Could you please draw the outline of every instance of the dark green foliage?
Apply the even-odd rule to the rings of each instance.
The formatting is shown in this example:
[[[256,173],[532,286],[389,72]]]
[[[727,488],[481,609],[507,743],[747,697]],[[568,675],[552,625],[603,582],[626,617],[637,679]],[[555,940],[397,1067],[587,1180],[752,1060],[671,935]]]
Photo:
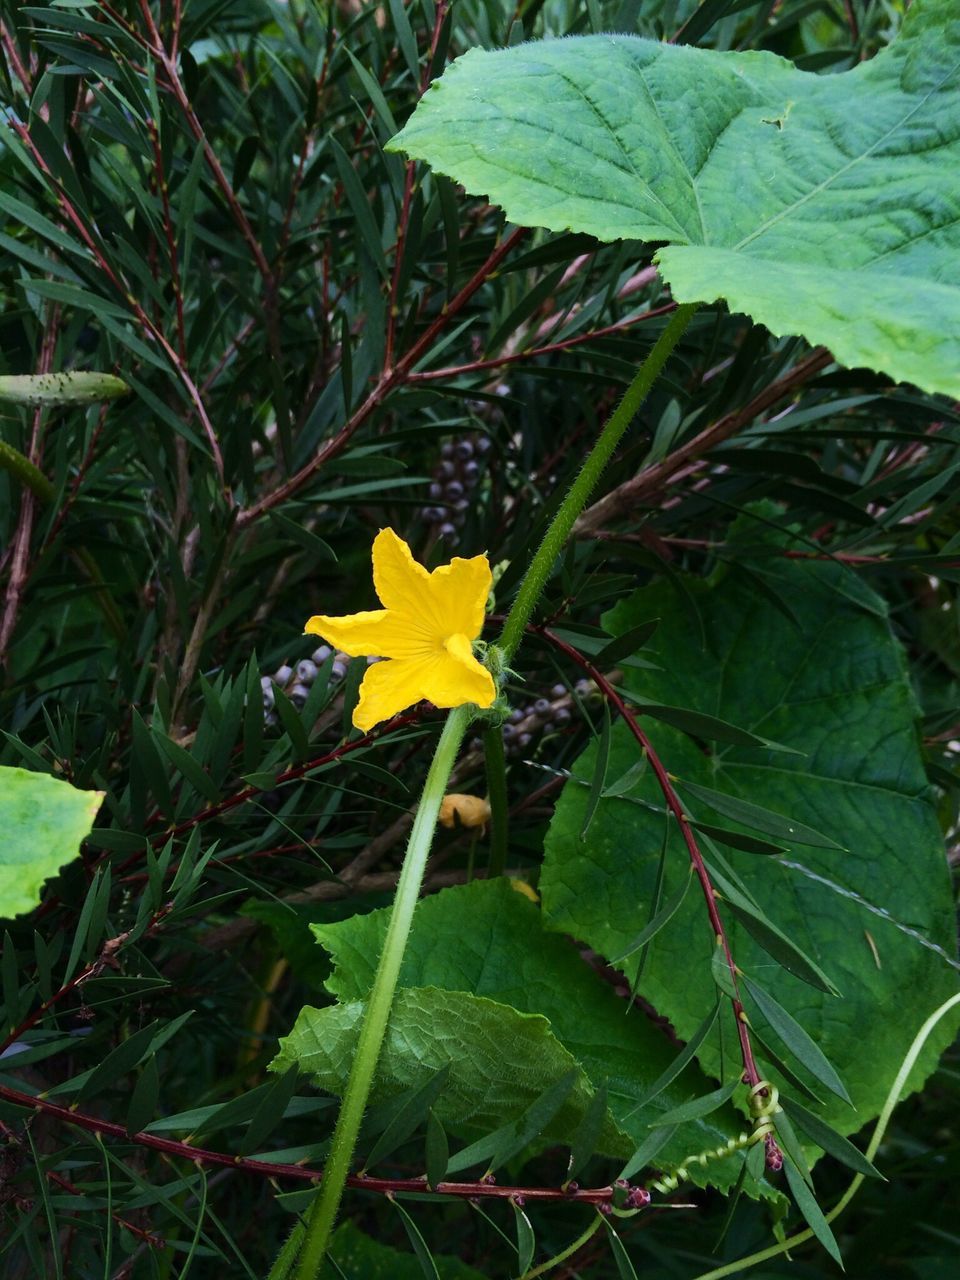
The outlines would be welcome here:
[[[301,630],[308,615],[373,608],[369,544],[390,524],[428,565],[488,550],[503,613],[554,510],[611,408],[667,322],[651,245],[519,230],[449,181],[383,150],[449,57],[533,38],[612,29],[720,49],[766,49],[826,75],[870,57],[894,36],[899,6],[872,0],[713,0],[333,3],[223,0],[29,5],[0,1],[0,375],[92,370],[121,376],[132,394],[102,405],[0,403],[0,762],[106,793],[89,840],[46,886],[41,907],[4,923],[0,1081],[0,1269],[5,1277],[265,1277],[310,1194],[303,1167],[322,1168],[337,1104],[302,1075],[266,1071],[305,1002],[332,1021],[365,998],[415,801],[441,721],[429,707],[369,742],[349,727],[364,662],[322,652]],[[936,947],[944,991],[957,980],[946,910],[931,924],[915,877],[956,840],[959,661],[958,406],[771,336],[719,307],[700,311],[605,476],[604,493],[641,476],[620,502],[588,516],[558,562],[537,617],[630,696],[694,818],[736,952],[750,958],[757,1052],[785,1094],[797,1151],[812,1166],[816,1200],[798,1162],[764,1185],[755,1155],[706,1163],[675,1198],[697,1210],[604,1220],[556,1275],[692,1277],[767,1244],[792,1187],[788,1232],[807,1220],[831,1248],[823,1217],[864,1162],[856,1118],[821,1120],[836,1077],[791,1000],[841,1002],[835,956],[811,953],[794,913],[750,886],[796,840],[821,870],[851,843],[843,821],[711,787],[713,752],[797,762],[792,735],[699,696],[694,676],[665,695],[673,665],[692,673],[716,629],[710,594],[727,574],[773,638],[808,628],[815,556],[829,561],[834,604],[857,631],[901,645],[920,734],[910,727],[928,842],[902,849],[903,925]],[[574,850],[596,849],[614,812],[631,815],[616,836],[650,875],[619,944],[593,954],[608,922],[565,938],[544,884],[545,912],[502,883],[455,888],[487,864],[485,836],[440,830],[425,903],[402,976],[411,1009],[498,1009],[550,1052],[481,1132],[459,1122],[446,1074],[395,1083],[368,1110],[358,1152],[385,1179],[477,1178],[492,1161],[501,1185],[532,1188],[647,1181],[748,1128],[734,1037],[700,893],[637,746],[569,653],[531,633],[506,684],[516,715],[505,727],[511,812],[507,873],[537,887],[554,802],[584,749],[598,744],[564,798]],[[391,1205],[381,1193],[351,1189],[324,1277],[502,1277],[560,1254],[595,1220],[593,1205],[435,1197],[423,1181]],[[946,1274],[958,1242],[951,1200],[960,1172],[956,1059],[927,1059],[925,1091],[900,1107],[865,1188],[833,1230],[850,1275]],[[858,921],[864,971],[893,962],[883,943],[893,885]],[[920,1019],[890,996],[861,1008],[902,1049]],[[871,1116],[891,1080],[891,1062],[841,1061],[842,1090],[870,1079]],[[810,1245],[765,1264],[764,1275],[834,1274],[823,1250]],[[479,741],[457,763],[456,790],[486,794]],[[599,620],[638,587],[645,590],[611,634]],[[684,1105],[715,1093],[716,1111],[683,1124]],[[669,965],[679,999],[662,996]],[[744,1193],[724,1225],[731,1187]],[[583,920],[601,904],[582,894]]]

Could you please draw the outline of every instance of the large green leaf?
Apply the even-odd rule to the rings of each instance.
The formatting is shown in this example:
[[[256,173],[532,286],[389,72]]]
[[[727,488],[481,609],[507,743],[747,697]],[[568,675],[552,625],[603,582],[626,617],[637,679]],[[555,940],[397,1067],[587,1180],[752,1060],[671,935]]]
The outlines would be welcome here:
[[[871,61],[841,74],[812,75],[767,52],[720,53],[617,35],[592,36],[465,53],[435,85],[388,149],[401,150],[501,205],[514,223],[589,233],[605,241],[623,238],[667,242],[658,263],[678,302],[707,302],[722,298],[779,334],[797,334],[826,345],[847,366],[866,365],[930,390],[960,396],[960,12],[954,0],[914,0],[898,40]]]
[[[715,1085],[692,1065],[651,1102],[637,1110],[636,1104],[680,1052],[663,1032],[637,1011],[626,1017],[627,1005],[581,958],[570,942],[543,931],[540,909],[503,879],[448,889],[418,904],[399,979],[403,987],[437,987],[484,997],[528,1014],[544,1014],[556,1039],[571,1054],[595,1088],[605,1083],[609,1108],[620,1129],[638,1146],[662,1113],[710,1091]],[[390,914],[383,909],[342,922],[311,927],[331,956],[336,970],[326,985],[344,1002],[361,999],[369,992]],[[743,1129],[743,1120],[730,1108],[681,1129],[657,1154],[658,1167],[672,1167],[694,1152],[718,1146]],[[738,1176],[740,1156],[695,1169],[695,1180],[728,1187]],[[620,1139],[602,1148],[608,1155],[622,1155]]]
[[[403,1252],[366,1235],[350,1222],[344,1222],[333,1235],[330,1248],[330,1259],[320,1270],[320,1280],[423,1280],[424,1271],[413,1252]],[[436,1254],[434,1261],[443,1280],[483,1280],[483,1275],[452,1256]]]
[[[374,1102],[387,1100],[408,1089],[420,1087],[446,1067],[450,1074],[432,1110],[451,1132],[484,1135],[520,1116],[546,1089],[573,1070],[577,1073],[571,1092],[544,1134],[559,1141],[574,1131],[589,1104],[593,1092],[585,1076],[551,1032],[547,1020],[468,993],[427,987],[399,990],[390,1015],[371,1098]],[[307,1005],[301,1011],[290,1034],[280,1041],[280,1051],[269,1067],[281,1073],[295,1063],[323,1089],[341,1094],[355,1057],[365,1003],[359,1000],[318,1010]],[[601,1136],[605,1148],[620,1156],[629,1154],[629,1143],[610,1121]]]
[[[646,729],[671,774],[786,815],[832,837],[841,849],[796,843],[781,859],[725,850],[727,862],[764,914],[823,970],[841,992],[837,997],[781,969],[746,929],[751,916],[721,906],[738,964],[802,1026],[840,1073],[857,1110],[825,1092],[802,1068],[797,1072],[830,1101],[818,1114],[847,1133],[874,1117],[919,1025],[957,986],[956,974],[938,948],[954,953],[952,904],[944,850],[920,757],[915,706],[900,646],[893,636],[881,602],[839,564],[778,560],[776,590],[791,601],[789,616],[758,591],[756,570],[731,569],[710,582],[688,581],[685,594],[668,584],[643,589],[616,607],[605,620],[612,633],[624,632],[644,617],[660,616],[660,627],[644,653],[659,653],[662,670],[630,673],[626,681],[647,700],[696,708],[797,749],[800,755],[736,746],[708,747],[650,719]],[[552,822],[541,886],[549,926],[584,940],[608,957],[621,955],[646,922],[664,832],[663,799],[649,773],[627,797],[602,799],[585,843],[580,837],[594,761],[592,749],[575,766],[581,781],[567,784]],[[710,964],[715,945],[700,893],[694,891],[653,942],[640,989],[688,1039],[717,997]],[[733,1022],[725,1010],[722,1047],[716,1034],[704,1042],[698,1058],[712,1072],[738,1054]],[[635,741],[621,722],[614,731],[608,777],[616,778],[638,758]],[[671,819],[665,895],[688,875],[687,852]],[[952,1031],[947,1025],[929,1044],[909,1082],[919,1088]],[[780,1057],[791,1056],[747,996],[751,1016]],[[686,799],[692,816],[732,825],[690,791]],[[892,920],[876,915],[851,894],[890,913]],[[783,1077],[770,1065],[771,1077],[783,1086]]]
[[[42,883],[77,855],[80,842],[88,835],[103,798],[103,792],[81,792],[65,781],[19,768],[0,766],[0,916],[9,917],[32,910],[39,902]]]

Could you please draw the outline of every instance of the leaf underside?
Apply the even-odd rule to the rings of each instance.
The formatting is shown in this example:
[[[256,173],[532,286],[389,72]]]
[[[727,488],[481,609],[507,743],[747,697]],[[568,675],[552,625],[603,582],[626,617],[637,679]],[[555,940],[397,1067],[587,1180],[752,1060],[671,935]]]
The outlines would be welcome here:
[[[843,365],[870,367],[933,392],[960,395],[960,16],[953,0],[914,0],[898,39],[870,61],[840,74],[811,74],[768,52],[721,53],[618,35],[600,35],[525,44],[498,51],[470,50],[435,83],[389,149],[402,151],[502,206],[512,223],[592,234],[600,240],[665,241],[658,255],[660,270],[679,303],[725,300],[778,335],[797,334],[827,346]]]

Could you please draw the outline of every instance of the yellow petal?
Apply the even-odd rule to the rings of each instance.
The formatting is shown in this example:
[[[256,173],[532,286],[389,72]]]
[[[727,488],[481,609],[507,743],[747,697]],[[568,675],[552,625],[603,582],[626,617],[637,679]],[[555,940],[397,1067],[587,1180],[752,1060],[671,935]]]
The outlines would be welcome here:
[[[381,529],[374,541],[372,553],[374,585],[381,603],[388,609],[416,615],[422,604],[431,577],[424,567],[415,561],[408,545],[391,528]]]
[[[317,635],[350,656],[374,656],[397,659],[421,657],[435,651],[435,645],[411,626],[403,617],[389,610],[363,612],[341,617],[318,615],[311,617],[305,627],[305,632]]]
[[[369,667],[362,680],[359,701],[353,713],[353,724],[364,733],[368,732],[377,724],[389,719],[425,697],[424,688],[425,670],[434,660],[433,658],[383,661]]]
[[[467,559],[455,556],[449,564],[435,569],[430,576],[435,612],[441,614],[447,634],[461,634],[471,641],[480,636],[492,580],[490,564],[485,554]]]
[[[453,635],[447,641],[444,653],[438,655],[428,666],[425,673],[425,686],[421,695],[440,707],[453,707],[470,702],[482,707],[492,706],[496,696],[496,689],[490,673],[473,657],[470,643],[464,635]]]

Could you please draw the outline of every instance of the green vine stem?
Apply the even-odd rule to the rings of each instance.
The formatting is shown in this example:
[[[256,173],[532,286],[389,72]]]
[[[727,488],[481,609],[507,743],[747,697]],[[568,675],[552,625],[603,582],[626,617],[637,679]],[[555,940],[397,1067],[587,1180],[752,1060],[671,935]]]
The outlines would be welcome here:
[[[450,712],[428,773],[407,848],[385,942],[363,1020],[356,1053],[342,1101],[319,1194],[308,1212],[294,1280],[314,1280],[326,1255],[389,1018],[400,969],[441,804],[471,712],[465,705]],[[553,519],[525,575],[501,633],[497,663],[503,668],[513,656],[557,557],[613,453],[694,314],[695,304],[679,305],[604,428]],[[488,784],[492,814],[490,875],[501,874],[505,863],[507,830],[505,764],[500,728],[485,733]],[[288,1258],[295,1243],[289,1240],[284,1252]],[[277,1263],[285,1271],[283,1254]]]
[[[683,304],[677,308],[609,419],[553,519],[527,571],[505,621],[498,644],[504,665],[508,665],[517,649],[558,556],[608,462],[692,318],[699,304]]]
[[[502,730],[500,725],[485,728],[482,735],[484,749],[488,797],[491,810],[488,873],[490,878],[503,875],[506,864],[508,828],[508,800],[506,784],[506,765]]]
[[[522,581],[520,588],[505,620],[497,646],[497,661],[501,669],[507,667],[520,644],[526,627],[560,553],[576,521],[584,509],[606,466],[696,311],[697,303],[678,306],[606,424],[555,515]],[[501,874],[506,861],[508,824],[504,753],[500,728],[490,728],[483,734],[489,800],[491,808],[490,876]]]
[[[960,993],[956,993],[942,1004],[927,1018],[916,1035],[889,1091],[865,1154],[867,1161],[873,1161],[882,1141],[894,1110],[904,1090],[908,1079],[927,1040],[943,1017],[960,1002]],[[733,1262],[700,1274],[694,1280],[722,1280],[783,1254],[814,1238],[812,1229],[805,1229],[783,1241]],[[825,1215],[827,1223],[832,1223],[851,1202],[865,1179],[863,1174],[857,1173],[838,1203]]]
[[[472,709],[462,705],[449,713],[428,773],[412,828],[384,944],[365,1013],[351,1072],[346,1086],[319,1194],[310,1209],[295,1277],[299,1280],[315,1280],[328,1248],[389,1017],[401,965],[443,797]]]

